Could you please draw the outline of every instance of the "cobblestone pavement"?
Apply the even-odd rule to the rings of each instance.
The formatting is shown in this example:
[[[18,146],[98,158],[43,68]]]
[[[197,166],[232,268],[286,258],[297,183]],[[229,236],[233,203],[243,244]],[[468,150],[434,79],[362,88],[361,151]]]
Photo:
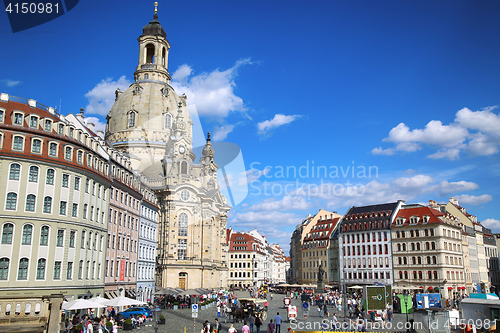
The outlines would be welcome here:
[[[163,310],[162,313],[165,317],[166,321],[166,325],[158,325],[158,332],[179,333],[200,333],[203,325],[206,319],[213,324],[216,317],[217,311],[215,306],[203,310],[199,310],[198,317],[194,320],[192,317],[191,309]],[[300,330],[321,330],[321,321],[327,318],[320,318],[315,306],[310,309],[307,321],[304,319],[301,301],[293,299],[291,304],[297,306],[298,312],[298,322],[295,324],[290,324],[287,319],[287,312],[283,305],[283,301],[284,295],[278,294],[274,294],[273,300],[269,300],[268,318],[261,328],[261,332],[267,332],[267,325],[270,319],[274,319],[278,311],[283,319],[281,329],[281,333],[288,333],[289,328]],[[380,327],[367,327],[367,332],[376,331],[407,332],[403,325],[406,321],[406,316],[401,314],[396,314],[392,329],[383,329]],[[152,322],[148,322],[138,329],[144,332],[151,333],[156,332]],[[222,325],[221,333],[227,333],[229,328],[230,322],[225,323],[223,318],[218,318]],[[243,323],[232,323],[239,333],[240,333]],[[237,297],[249,297],[248,292],[237,292]],[[353,325],[350,330],[347,321],[345,325],[347,331],[356,331]],[[337,314],[338,320],[342,322],[342,318]],[[333,308],[328,306],[331,315]],[[331,316],[327,319],[332,320]]]

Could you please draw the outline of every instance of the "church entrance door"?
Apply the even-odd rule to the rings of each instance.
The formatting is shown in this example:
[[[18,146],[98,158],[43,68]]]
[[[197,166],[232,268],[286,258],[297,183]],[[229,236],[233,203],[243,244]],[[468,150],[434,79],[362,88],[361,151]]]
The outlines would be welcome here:
[[[185,284],[186,280],[184,277],[180,277],[179,280],[179,288],[183,289],[187,289],[186,288]]]

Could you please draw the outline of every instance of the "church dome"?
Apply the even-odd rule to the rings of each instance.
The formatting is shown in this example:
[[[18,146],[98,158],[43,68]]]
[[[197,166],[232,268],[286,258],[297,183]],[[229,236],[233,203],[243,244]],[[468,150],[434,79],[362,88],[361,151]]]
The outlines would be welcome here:
[[[164,38],[166,38],[166,34],[167,35],[165,31],[158,20],[158,17],[156,13],[154,16],[154,20],[149,22],[149,24],[145,25],[143,29],[143,35],[160,35]]]

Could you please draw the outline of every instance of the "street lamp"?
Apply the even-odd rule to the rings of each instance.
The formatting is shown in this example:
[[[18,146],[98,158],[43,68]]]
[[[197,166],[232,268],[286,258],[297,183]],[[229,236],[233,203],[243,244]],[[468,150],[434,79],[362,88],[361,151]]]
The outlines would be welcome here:
[[[404,299],[406,316],[406,322],[407,332],[409,332],[408,319],[408,293],[406,289],[403,294],[404,295]]]

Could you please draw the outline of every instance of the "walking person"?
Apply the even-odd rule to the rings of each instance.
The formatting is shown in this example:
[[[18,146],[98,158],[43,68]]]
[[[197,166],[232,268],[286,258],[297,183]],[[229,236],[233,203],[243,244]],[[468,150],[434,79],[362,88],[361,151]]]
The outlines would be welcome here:
[[[255,324],[257,331],[256,329],[256,333],[260,333],[260,328],[262,325],[262,321],[260,317],[258,315],[255,319]]]
[[[237,331],[233,326],[233,324],[230,324],[230,328],[228,329],[228,333],[237,333]]]
[[[269,325],[268,323],[268,328],[267,333],[275,333],[275,324],[274,324],[272,319],[271,318]]]
[[[255,317],[251,314],[249,317],[249,321],[250,333],[253,333],[254,331]]]
[[[279,312],[277,312],[277,315],[275,317],[276,333],[281,333],[280,330],[281,326],[282,318],[279,314]]]
[[[249,326],[248,326],[246,321],[244,321],[244,324],[242,328],[242,333],[250,333],[250,329]]]

